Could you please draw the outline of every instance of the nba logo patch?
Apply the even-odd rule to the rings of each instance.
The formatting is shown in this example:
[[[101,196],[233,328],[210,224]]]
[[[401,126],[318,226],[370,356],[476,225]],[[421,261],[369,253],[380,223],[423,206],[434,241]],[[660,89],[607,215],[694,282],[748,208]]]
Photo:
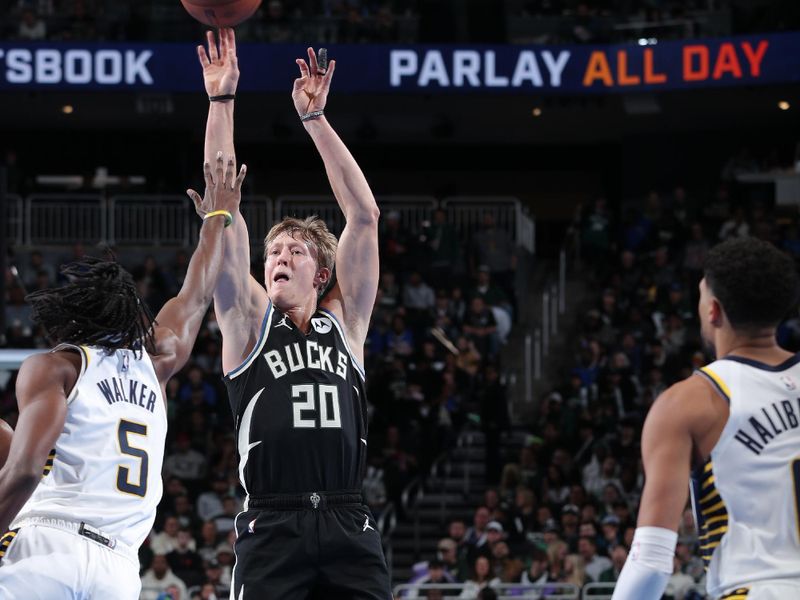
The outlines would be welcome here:
[[[792,391],[796,390],[797,386],[795,382],[792,377],[788,376],[780,376],[780,380],[785,386],[787,390]]]
[[[323,317],[316,317],[311,320],[313,328],[317,333],[324,334],[328,333],[332,328],[332,324],[329,318]]]
[[[248,525],[248,532],[252,534],[254,533],[255,523],[256,523],[256,519],[253,519]]]

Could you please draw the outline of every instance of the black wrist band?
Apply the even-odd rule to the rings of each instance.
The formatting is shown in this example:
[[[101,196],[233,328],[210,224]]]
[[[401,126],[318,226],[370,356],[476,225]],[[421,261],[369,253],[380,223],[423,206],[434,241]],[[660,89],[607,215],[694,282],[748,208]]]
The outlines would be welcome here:
[[[209,96],[209,101],[214,102],[220,102],[224,101],[233,100],[235,99],[235,94],[224,94],[226,95]]]

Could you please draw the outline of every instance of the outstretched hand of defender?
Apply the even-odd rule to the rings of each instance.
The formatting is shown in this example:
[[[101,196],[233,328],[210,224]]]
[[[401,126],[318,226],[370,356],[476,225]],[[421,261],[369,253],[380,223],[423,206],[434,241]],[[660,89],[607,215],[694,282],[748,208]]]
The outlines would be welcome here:
[[[202,45],[197,45],[197,50],[199,61],[203,69],[203,74],[206,91],[209,96],[232,95],[236,93],[239,77],[238,61],[236,51],[235,35],[232,28],[220,28],[218,33],[219,39],[219,49],[213,31],[207,31],[207,49]]]
[[[207,161],[204,166],[205,191],[202,198],[196,190],[188,189],[187,193],[193,202],[197,213],[200,217],[204,217],[207,213],[220,210],[224,210],[234,214],[238,211],[241,198],[241,187],[246,174],[247,168],[245,164],[241,165],[238,175],[234,175],[235,161],[233,156],[228,157],[227,165],[222,152],[218,152],[214,170]]]
[[[309,46],[308,51],[308,61],[298,58],[296,62],[299,68],[301,76],[295,80],[292,95],[296,110],[300,116],[312,112],[323,110],[326,104],[332,77],[335,70],[335,61],[331,60],[326,70],[318,64],[316,52]]]

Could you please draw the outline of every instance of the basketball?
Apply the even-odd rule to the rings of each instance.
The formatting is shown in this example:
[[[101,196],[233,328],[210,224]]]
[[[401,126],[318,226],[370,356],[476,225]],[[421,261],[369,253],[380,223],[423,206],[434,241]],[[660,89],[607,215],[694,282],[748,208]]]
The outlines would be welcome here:
[[[252,16],[261,4],[261,0],[180,0],[189,14],[202,23],[214,27],[231,27],[239,24]]]

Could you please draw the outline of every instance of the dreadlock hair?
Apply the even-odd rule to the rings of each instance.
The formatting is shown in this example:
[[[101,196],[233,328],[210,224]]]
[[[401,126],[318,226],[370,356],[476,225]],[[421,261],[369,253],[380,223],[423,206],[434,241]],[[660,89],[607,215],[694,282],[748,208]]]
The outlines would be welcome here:
[[[117,263],[86,256],[83,260],[62,266],[60,272],[68,279],[68,283],[61,287],[38,291],[25,296],[32,308],[31,320],[42,326],[50,337],[58,343],[84,344],[100,347],[110,354],[119,349],[133,349],[140,358],[143,350],[154,352],[155,348],[153,332],[155,321],[151,311],[139,296],[135,283],[131,275]]]

